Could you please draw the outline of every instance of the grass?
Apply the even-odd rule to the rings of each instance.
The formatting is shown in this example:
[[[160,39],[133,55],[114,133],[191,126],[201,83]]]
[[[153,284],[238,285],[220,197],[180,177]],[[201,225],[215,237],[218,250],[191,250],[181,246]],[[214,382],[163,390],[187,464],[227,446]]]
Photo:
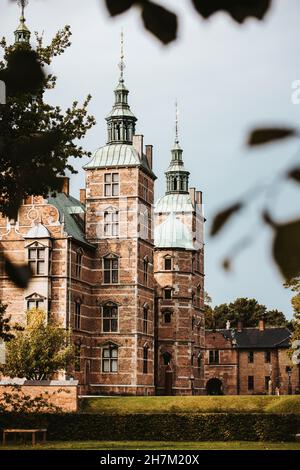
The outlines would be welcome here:
[[[108,450],[112,451],[117,450],[300,450],[300,442],[255,442],[243,441],[221,442],[183,442],[143,441],[80,441],[54,442],[38,443],[34,446],[26,444],[0,446],[0,450]]]
[[[294,396],[204,396],[170,397],[166,396],[140,397],[96,397],[82,399],[81,410],[86,412],[95,413],[123,414],[140,413],[167,413],[171,412],[198,413],[222,413],[226,412],[235,413],[251,412],[256,413],[300,413],[300,395]]]

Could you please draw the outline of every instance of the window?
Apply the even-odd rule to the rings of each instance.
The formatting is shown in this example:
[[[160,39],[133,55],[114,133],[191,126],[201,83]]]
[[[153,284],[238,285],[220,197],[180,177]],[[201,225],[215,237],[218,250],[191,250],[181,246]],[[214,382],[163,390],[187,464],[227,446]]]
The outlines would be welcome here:
[[[202,361],[202,356],[200,352],[197,357],[197,368],[200,376],[201,371]]]
[[[33,247],[29,248],[28,253],[29,265],[33,273],[33,275],[44,275],[45,273],[45,248],[37,247]]]
[[[143,349],[143,373],[146,374],[148,373],[148,348],[146,345]]]
[[[80,362],[81,358],[81,345],[79,344],[75,344],[74,359],[74,368],[76,372],[79,372],[81,370],[81,366]]]
[[[44,302],[45,298],[36,294],[34,294],[28,298],[27,299],[27,310],[34,309],[43,309],[44,305]]]
[[[168,352],[166,352],[162,354],[163,358],[164,365],[169,365],[171,361],[171,357],[172,357],[170,353]]]
[[[209,353],[209,364],[219,364],[219,350],[210,350]]]
[[[172,268],[172,260],[171,256],[167,256],[166,258],[165,256],[164,263],[164,269],[167,270],[171,270]]]
[[[269,351],[265,351],[264,353],[264,357],[265,363],[270,363],[271,361],[271,352]]]
[[[144,179],[143,193],[143,197],[147,202],[148,196],[148,181],[146,177]]]
[[[192,353],[191,356],[191,366],[195,365],[194,364],[194,353]]]
[[[254,376],[248,376],[248,389],[249,391],[253,391],[254,389]]]
[[[143,263],[143,272],[144,284],[147,285],[148,283],[148,259],[146,258],[144,258]]]
[[[81,249],[78,249],[76,253],[75,271],[75,274],[77,278],[79,278],[81,277],[82,261],[82,257],[83,253]]]
[[[106,173],[104,177],[104,192],[105,196],[109,197],[110,196],[118,196],[119,194],[119,174],[117,173]]]
[[[248,363],[253,363],[254,361],[254,355],[253,351],[249,351],[248,354]]]
[[[148,332],[148,320],[149,322],[148,313],[148,307],[146,306],[144,307],[143,308],[143,333],[147,334]]]
[[[171,315],[172,315],[170,311],[166,311],[163,313],[164,319],[164,323],[168,324],[171,323]]]
[[[265,391],[268,391],[269,390],[269,386],[270,376],[265,376]]]
[[[116,304],[112,303],[108,303],[102,307],[102,331],[105,332],[117,332],[118,330],[118,307]]]
[[[104,212],[104,236],[109,237],[115,237],[119,235],[119,212],[117,211],[108,211]]]
[[[110,346],[102,349],[102,372],[105,373],[116,373],[118,370],[118,348],[115,346]]]
[[[76,329],[80,329],[81,323],[81,301],[79,300],[78,299],[75,303],[75,311],[74,324],[74,328]]]
[[[192,317],[192,325],[191,323],[192,330],[194,330],[195,324],[195,317]]]
[[[172,299],[172,289],[170,288],[165,288],[164,291],[164,299],[168,300]]]
[[[119,268],[119,260],[116,256],[112,255],[111,255],[104,258],[104,283],[107,284],[118,283],[118,282],[119,274],[118,276]]]
[[[201,286],[199,285],[198,284],[196,292],[196,296],[197,300],[196,299],[197,305],[199,308],[201,305]]]

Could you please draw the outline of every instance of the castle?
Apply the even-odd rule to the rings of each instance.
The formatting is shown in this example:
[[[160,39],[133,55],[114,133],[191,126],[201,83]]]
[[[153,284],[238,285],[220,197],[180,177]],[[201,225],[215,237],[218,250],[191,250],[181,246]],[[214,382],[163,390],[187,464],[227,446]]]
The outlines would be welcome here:
[[[286,351],[290,343],[290,332],[285,328],[267,328],[260,322],[259,328],[229,328],[205,332],[204,309],[204,219],[202,211],[202,193],[189,186],[189,172],[184,166],[182,150],[179,143],[177,115],[174,145],[166,175],[165,194],[155,202],[154,192],[153,149],[151,145],[144,146],[143,136],[136,133],[136,118],[129,106],[128,91],[124,81],[124,61],[122,52],[119,79],[114,92],[115,97],[111,112],[106,116],[107,142],[97,150],[85,167],[85,188],[80,190],[80,201],[69,194],[69,178],[64,178],[62,192],[47,198],[32,196],[23,201],[17,220],[10,220],[0,215],[0,250],[15,263],[29,263],[34,274],[26,289],[18,289],[10,280],[2,268],[0,272],[0,296],[8,305],[7,312],[15,323],[24,323],[27,309],[40,308],[71,332],[76,357],[71,369],[61,373],[79,380],[80,394],[171,395],[234,394],[274,393],[277,387],[283,393],[291,393],[300,388],[300,368],[291,368]],[[15,32],[15,43],[30,43],[30,34],[22,12],[20,25]],[[0,346],[0,362],[4,360],[4,348]]]
[[[74,369],[69,373],[79,381],[81,393],[98,394],[125,394],[152,395],[156,393],[193,394],[204,394],[204,264],[202,194],[189,186],[189,173],[183,162],[183,152],[179,144],[177,128],[169,166],[166,172],[166,193],[154,204],[154,193],[153,150],[151,144],[144,147],[143,136],[136,133],[136,118],[129,106],[128,97],[129,92],[124,81],[124,62],[122,53],[119,81],[114,91],[114,102],[111,112],[106,116],[107,142],[95,152],[92,158],[84,167],[86,181],[79,200],[69,195],[69,180],[65,177],[62,192],[46,199],[33,196],[23,201],[16,222],[0,217],[1,249],[16,263],[29,263],[34,274],[27,288],[23,290],[15,287],[2,272],[0,297],[8,304],[7,312],[15,322],[24,322],[26,309],[40,307],[71,331],[76,353]],[[30,34],[22,14],[20,25],[15,33],[16,43],[29,42]]]

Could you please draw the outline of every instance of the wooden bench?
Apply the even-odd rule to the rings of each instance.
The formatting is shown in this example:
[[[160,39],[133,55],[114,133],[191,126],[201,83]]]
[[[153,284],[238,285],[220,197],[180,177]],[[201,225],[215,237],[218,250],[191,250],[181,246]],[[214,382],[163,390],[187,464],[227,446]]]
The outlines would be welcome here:
[[[41,433],[43,436],[43,442],[46,442],[46,437],[47,429],[4,429],[3,432],[3,445],[7,444],[6,443],[6,438],[8,434],[12,434],[13,436],[14,442],[16,442],[16,439],[17,435],[21,435],[23,434],[25,438],[27,434],[31,434],[32,441],[32,445],[36,445],[36,434]]]

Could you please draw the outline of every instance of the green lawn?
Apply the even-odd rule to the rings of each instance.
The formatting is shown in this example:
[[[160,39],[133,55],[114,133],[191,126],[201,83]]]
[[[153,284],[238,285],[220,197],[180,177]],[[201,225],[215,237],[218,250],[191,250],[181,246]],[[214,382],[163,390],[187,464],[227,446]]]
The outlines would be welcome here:
[[[232,413],[243,412],[289,413],[300,413],[300,395],[292,396],[205,396],[169,397],[165,396],[141,397],[106,397],[86,398],[82,399],[81,407],[82,411],[94,413],[126,414],[137,413],[164,413],[175,412],[196,413],[194,412],[205,413],[232,412]]]
[[[243,441],[221,442],[174,442],[152,441],[75,441],[71,442],[49,442],[45,444],[36,444],[36,446],[26,445],[12,445],[0,446],[0,450],[71,450],[158,450],[300,450],[300,442],[253,442]]]

